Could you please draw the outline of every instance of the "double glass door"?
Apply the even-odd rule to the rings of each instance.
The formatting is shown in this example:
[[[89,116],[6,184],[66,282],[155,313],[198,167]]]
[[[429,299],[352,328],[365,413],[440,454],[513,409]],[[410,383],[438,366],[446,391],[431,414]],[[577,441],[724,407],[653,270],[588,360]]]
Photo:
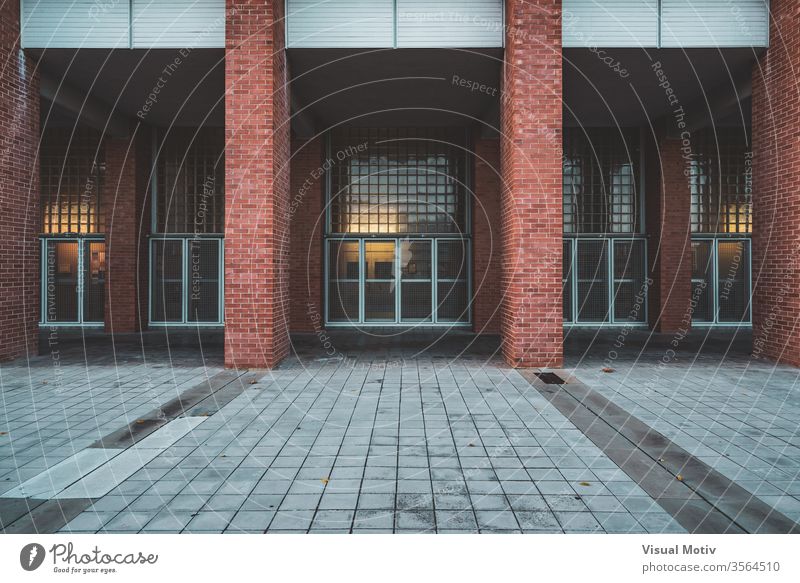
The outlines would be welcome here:
[[[328,241],[327,259],[327,323],[332,325],[361,324],[438,323],[469,324],[469,308],[467,300],[467,286],[468,240],[435,238],[395,239],[371,239],[337,239]]]
[[[63,325],[102,324],[104,320],[106,259],[104,240],[95,238],[59,237],[42,239],[42,294],[41,323]]]

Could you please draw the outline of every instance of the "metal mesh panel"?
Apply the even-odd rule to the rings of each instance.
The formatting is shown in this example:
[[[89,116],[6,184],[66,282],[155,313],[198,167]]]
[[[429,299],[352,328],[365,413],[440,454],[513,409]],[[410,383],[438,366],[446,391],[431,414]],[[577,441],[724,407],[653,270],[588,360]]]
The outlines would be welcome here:
[[[713,281],[713,241],[705,240],[703,241],[692,241],[691,245],[692,251],[692,295],[695,305],[692,315],[693,321],[702,322],[713,322],[714,318],[713,297],[714,290]]]
[[[466,242],[459,240],[439,240],[437,247],[437,273],[438,277],[437,292],[438,305],[437,310],[437,317],[439,321],[466,321],[468,317],[466,257]]]
[[[578,320],[582,322],[605,322],[608,318],[609,312],[608,249],[608,240],[577,240],[577,263],[576,267],[577,287]]]
[[[432,317],[432,242],[428,240],[410,241],[400,241],[401,293],[401,320],[406,321],[430,321]]]
[[[364,242],[364,275],[365,279],[364,300],[364,317],[367,322],[377,322],[394,321],[396,312],[395,297],[396,282],[395,277],[395,241]]]
[[[576,234],[639,233],[640,227],[638,186],[639,168],[639,136],[637,130],[621,130],[617,128],[564,128],[563,188],[563,232]]]
[[[151,303],[152,309],[152,320],[158,322],[180,322],[184,319],[182,314],[183,306],[182,300],[183,288],[183,268],[182,264],[183,242],[179,240],[154,240],[153,245],[153,278]]]
[[[220,267],[219,260],[220,242],[216,240],[189,240],[187,244],[189,277],[187,284],[188,302],[188,320],[192,322],[207,322],[212,323],[220,320],[219,307],[219,291]]]
[[[79,128],[71,129],[49,128],[44,130],[40,148],[40,191],[43,226],[42,231],[47,234],[83,233],[102,233],[105,228],[102,202],[102,171],[104,167],[104,156],[98,132]]]
[[[749,321],[749,247],[745,241],[720,241],[717,248],[718,258],[718,321],[727,323]]]
[[[466,283],[462,281],[452,281],[442,282],[440,281],[437,286],[438,300],[438,320],[454,322],[467,321],[468,317],[467,294]]]
[[[341,129],[332,134],[332,158],[335,162],[331,170],[331,233],[380,233],[385,234],[408,233],[460,233],[466,230],[466,199],[464,181],[466,162],[463,130],[441,128],[421,129]]]
[[[46,247],[46,302],[44,320],[50,322],[78,322],[78,297],[77,293],[78,279],[78,241],[48,241]]]
[[[157,161],[157,200],[156,233],[181,233],[220,234],[224,232],[224,128],[173,128],[162,142]]]
[[[563,240],[563,247],[562,275],[563,309],[563,317],[564,321],[571,322],[573,318],[572,309],[572,301],[573,297],[572,290],[572,264],[573,260],[572,251],[572,240]]]
[[[645,261],[643,240],[616,240],[613,245],[614,251],[614,298],[613,296],[615,321],[644,322],[646,315],[644,306],[645,294],[644,285]]]
[[[83,322],[104,322],[105,294],[106,254],[106,247],[105,242],[93,241],[84,241],[84,263]]]
[[[752,229],[752,180],[749,148],[747,136],[743,130],[735,128],[719,128],[696,132],[693,137],[694,156],[691,161],[691,226],[693,232],[704,233],[750,233]]]
[[[328,295],[328,320],[334,322],[359,321],[359,243],[355,241],[346,241],[342,242],[332,241],[329,244],[329,272]]]

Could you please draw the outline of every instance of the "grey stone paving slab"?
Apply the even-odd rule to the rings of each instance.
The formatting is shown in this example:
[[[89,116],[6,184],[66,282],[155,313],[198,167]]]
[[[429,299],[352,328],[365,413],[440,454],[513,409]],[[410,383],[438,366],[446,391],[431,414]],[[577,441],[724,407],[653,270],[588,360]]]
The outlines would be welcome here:
[[[628,476],[642,459],[618,456],[616,445],[625,444],[618,431],[606,431],[603,449],[526,381],[492,354],[497,345],[462,352],[459,337],[432,350],[423,342],[398,349],[381,340],[342,349],[351,358],[320,360],[315,336],[296,345],[297,353],[263,376],[218,387],[217,401],[179,402],[184,409],[204,416],[202,422],[117,481],[105,496],[67,505],[68,520],[54,521],[52,501],[29,520],[27,509],[11,497],[0,517],[20,533],[38,523],[57,529],[76,518],[75,531],[132,532],[599,532],[682,532],[677,519],[707,511],[690,497],[669,498],[668,512],[652,500],[658,480],[635,481]],[[570,370],[601,395],[761,500],[795,520],[800,511],[797,372],[785,368],[756,366],[736,356],[732,368],[719,369],[720,356],[683,361],[667,377],[652,364],[642,368],[618,360],[614,374],[599,373],[601,358],[586,350]],[[6,408],[0,412],[0,430],[10,434],[0,441],[0,485],[7,491],[81,452],[117,431],[118,437],[165,406],[171,412],[181,394],[223,373],[218,356],[204,362],[197,353],[177,352],[174,360],[136,358],[136,350],[115,362],[108,356],[64,362],[64,374],[56,381],[51,362],[42,358],[29,368],[3,365],[0,378]],[[144,442],[157,427],[144,424],[127,445]],[[662,484],[660,494],[673,494],[676,484]],[[64,407],[75,413],[65,419]]]

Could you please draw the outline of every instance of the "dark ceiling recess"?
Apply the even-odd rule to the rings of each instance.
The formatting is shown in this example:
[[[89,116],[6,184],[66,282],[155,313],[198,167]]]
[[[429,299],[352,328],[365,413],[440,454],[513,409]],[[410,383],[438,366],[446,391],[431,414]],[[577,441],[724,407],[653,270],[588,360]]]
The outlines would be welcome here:
[[[754,49],[600,49],[603,53],[576,48],[563,50],[563,65],[565,116],[565,124],[588,126],[640,126],[672,114],[672,109],[682,106],[688,118],[704,120],[713,114],[716,122],[738,126],[750,123],[749,84],[754,64],[760,53]],[[656,64],[666,77],[674,94],[672,103],[668,100],[663,82],[654,68]]]
[[[194,49],[188,52],[175,49],[143,50],[68,49],[31,50],[38,58],[41,72],[58,83],[62,82],[114,108],[115,112],[135,120],[153,89],[162,80],[157,100],[146,114],[145,122],[157,126],[170,126],[224,125],[224,94],[225,86],[223,49]],[[62,118],[62,112],[57,112],[55,120]],[[169,74],[165,74],[165,68],[169,68]]]

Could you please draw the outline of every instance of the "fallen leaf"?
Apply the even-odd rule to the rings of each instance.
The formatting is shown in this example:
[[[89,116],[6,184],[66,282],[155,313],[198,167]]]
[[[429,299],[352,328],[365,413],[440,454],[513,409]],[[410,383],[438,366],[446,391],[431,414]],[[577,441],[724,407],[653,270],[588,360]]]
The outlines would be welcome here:
[[[137,419],[135,423],[138,424],[142,424],[146,422],[142,419]]]
[[[0,431],[0,436],[3,436],[8,434],[8,432],[2,431],[1,433]]]
[[[321,482],[326,485],[329,483],[329,479],[327,478],[323,478],[322,477]]]
[[[472,443],[468,443],[468,447],[474,447],[476,446]]]
[[[580,484],[578,485],[585,486],[591,486],[590,482],[582,481],[578,483]]]
[[[679,473],[676,477],[677,480],[679,481],[683,481],[683,476],[680,474]]]
[[[605,373],[612,373],[616,371],[612,368],[608,367],[604,367],[600,370]]]
[[[253,385],[258,383],[258,381],[256,380],[251,380],[250,379],[249,384]]]

